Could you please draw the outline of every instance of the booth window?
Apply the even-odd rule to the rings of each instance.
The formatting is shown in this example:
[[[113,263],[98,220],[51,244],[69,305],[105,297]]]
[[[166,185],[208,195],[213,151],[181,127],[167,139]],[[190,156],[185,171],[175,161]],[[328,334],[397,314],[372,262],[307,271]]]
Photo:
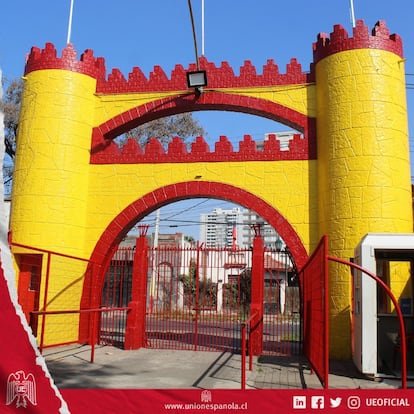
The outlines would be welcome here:
[[[413,258],[404,256],[393,255],[388,252],[376,252],[376,259],[377,267],[376,269],[377,275],[391,290],[399,302],[404,315],[412,315],[413,281],[412,283]],[[390,298],[382,287],[378,285],[377,290],[377,302],[379,314],[391,314],[395,313],[395,308]]]

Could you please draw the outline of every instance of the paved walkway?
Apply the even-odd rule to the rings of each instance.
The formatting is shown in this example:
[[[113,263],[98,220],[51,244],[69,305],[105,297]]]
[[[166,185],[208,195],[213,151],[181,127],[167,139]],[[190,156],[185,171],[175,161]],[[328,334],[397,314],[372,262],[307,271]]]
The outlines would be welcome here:
[[[198,388],[203,389],[241,389],[241,355],[215,352],[142,349],[135,351],[126,351],[107,346],[96,348],[94,362],[90,364],[91,350],[89,346],[74,345],[45,349],[44,354],[47,364],[56,384],[60,388],[68,388],[163,389],[169,388],[180,389]],[[322,387],[316,375],[311,373],[307,360],[302,357],[285,357],[264,356],[253,358],[253,371],[246,370],[246,389],[280,389],[297,388],[321,389]],[[400,388],[401,380],[389,380],[376,381],[361,376],[350,361],[331,361],[330,368],[329,388],[336,389],[377,388],[375,389]],[[414,387],[414,383],[408,385]]]

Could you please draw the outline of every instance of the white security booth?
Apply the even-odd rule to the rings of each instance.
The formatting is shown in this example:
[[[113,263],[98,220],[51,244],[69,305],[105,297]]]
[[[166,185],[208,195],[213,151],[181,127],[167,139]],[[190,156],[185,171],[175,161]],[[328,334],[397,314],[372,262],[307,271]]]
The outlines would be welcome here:
[[[353,359],[356,366],[362,373],[374,376],[389,376],[397,375],[401,371],[398,341],[399,326],[396,312],[391,301],[383,288],[379,287],[376,281],[361,271],[353,271]],[[407,334],[414,333],[413,318],[413,290],[414,234],[383,234],[369,233],[364,237],[356,248],[354,260],[356,263],[380,278],[383,282],[387,284],[399,302],[404,317],[404,321]],[[408,357],[408,364],[413,363]]]

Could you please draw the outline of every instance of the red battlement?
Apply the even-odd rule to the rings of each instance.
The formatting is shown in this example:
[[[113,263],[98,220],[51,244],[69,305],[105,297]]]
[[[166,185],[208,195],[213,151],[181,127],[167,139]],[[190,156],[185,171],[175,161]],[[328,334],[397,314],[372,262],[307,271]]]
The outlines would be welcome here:
[[[314,63],[318,62],[322,59],[328,56],[342,51],[366,48],[386,50],[394,53],[403,59],[403,51],[402,40],[400,36],[395,34],[391,35],[384,21],[378,21],[375,25],[370,35],[368,27],[364,24],[363,20],[358,20],[353,30],[353,38],[348,37],[347,31],[340,25],[335,25],[334,30],[329,36],[323,32],[318,35],[317,42],[313,44],[313,49]]]
[[[113,69],[106,80],[105,58],[95,58],[91,49],[86,50],[78,61],[76,52],[70,43],[64,50],[61,57],[57,57],[57,52],[53,44],[47,42],[45,48],[41,50],[36,47],[32,48],[26,63],[25,74],[38,70],[55,69],[68,70],[89,75],[97,80],[96,92],[105,94],[175,91],[188,90],[186,72],[197,70],[196,64],[192,64],[186,69],[181,65],[176,65],[169,78],[160,66],[155,66],[147,79],[139,67],[134,67],[127,80],[119,69]],[[293,57],[286,67],[286,73],[282,74],[273,60],[269,59],[263,67],[263,74],[258,74],[255,67],[250,61],[246,60],[244,64],[240,69],[240,73],[237,77],[228,62],[222,62],[220,67],[216,67],[214,63],[209,62],[205,57],[200,57],[200,69],[208,71],[208,88],[245,87],[256,87],[276,85],[301,84],[312,81],[310,74],[303,72],[300,64]]]
[[[143,150],[134,139],[129,139],[121,149],[112,141],[108,141],[106,148],[99,148],[91,153],[91,164],[127,164],[150,163],[164,163],[219,162],[242,161],[265,161],[288,160],[301,160],[316,159],[316,145],[312,145],[307,138],[303,137],[299,134],[295,134],[289,144],[289,149],[280,149],[280,142],[275,134],[270,134],[268,140],[263,141],[263,149],[258,149],[256,143],[249,135],[245,135],[243,140],[239,144],[239,151],[234,151],[233,146],[226,136],[220,136],[219,141],[215,143],[214,152],[210,151],[209,144],[201,137],[197,137],[189,150],[181,138],[175,136],[169,144],[166,152],[160,142],[153,137]]]
[[[290,63],[286,65],[286,73],[280,73],[278,67],[271,58],[263,67],[263,74],[258,74],[255,67],[250,61],[246,60],[240,68],[240,73],[237,77],[228,62],[222,62],[220,68],[208,61],[205,57],[200,57],[200,69],[206,70],[208,79],[208,89],[254,87],[259,87],[277,85],[302,84],[312,81],[311,75],[303,72],[301,66],[296,59],[291,59]],[[197,70],[196,64],[190,64],[187,70],[181,65],[176,65],[169,78],[160,66],[155,66],[148,79],[139,68],[134,67],[127,80],[118,69],[113,69],[107,80],[102,79],[98,79],[97,92],[105,94],[116,93],[178,91],[188,89],[186,77],[187,72]]]
[[[181,65],[176,65],[169,78],[160,66],[155,66],[148,79],[139,68],[135,66],[126,79],[119,69],[113,69],[107,79],[104,57],[95,58],[91,49],[86,50],[78,60],[73,45],[69,44],[62,52],[62,56],[58,57],[55,47],[50,43],[46,43],[45,48],[41,50],[36,47],[32,48],[26,63],[25,74],[38,70],[49,69],[60,69],[73,71],[89,75],[97,80],[96,92],[104,94],[175,91],[187,90],[186,72],[196,70],[196,64],[192,64],[186,69]],[[247,87],[261,87],[277,85],[302,84],[314,81],[313,64],[309,73],[303,72],[301,66],[294,57],[286,66],[286,73],[280,73],[278,66],[271,58],[263,67],[262,73],[258,74],[254,65],[248,60],[241,66],[239,75],[235,74],[228,62],[222,62],[219,68],[202,56],[200,60],[200,68],[207,71],[209,89]],[[348,37],[347,31],[340,25],[335,25],[334,30],[329,36],[323,33],[319,34],[317,40],[313,45],[315,63],[327,56],[341,51],[364,48],[375,48],[391,51],[402,57],[403,53],[401,39],[397,34],[390,35],[384,21],[377,22],[370,35],[368,27],[359,19],[353,31],[353,37]]]
[[[105,77],[106,72],[105,63],[103,58],[94,58],[92,50],[88,49],[81,56],[79,61],[77,58],[77,53],[72,44],[68,44],[66,48],[63,49],[61,57],[57,57],[57,51],[52,43],[46,43],[45,48],[41,50],[37,47],[32,47],[31,51],[27,58],[24,75],[34,71],[49,69],[55,69],[70,70],[76,72],[85,74],[97,79],[100,78]]]

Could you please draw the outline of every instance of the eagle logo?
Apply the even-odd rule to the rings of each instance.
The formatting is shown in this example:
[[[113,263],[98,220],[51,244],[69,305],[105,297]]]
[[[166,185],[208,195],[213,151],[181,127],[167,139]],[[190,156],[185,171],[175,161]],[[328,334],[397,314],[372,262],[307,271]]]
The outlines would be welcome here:
[[[20,407],[27,408],[27,400],[29,400],[33,405],[37,405],[36,398],[36,384],[34,376],[30,373],[26,375],[22,370],[16,372],[9,375],[7,381],[7,388],[6,405],[11,405],[16,399],[16,408]]]

